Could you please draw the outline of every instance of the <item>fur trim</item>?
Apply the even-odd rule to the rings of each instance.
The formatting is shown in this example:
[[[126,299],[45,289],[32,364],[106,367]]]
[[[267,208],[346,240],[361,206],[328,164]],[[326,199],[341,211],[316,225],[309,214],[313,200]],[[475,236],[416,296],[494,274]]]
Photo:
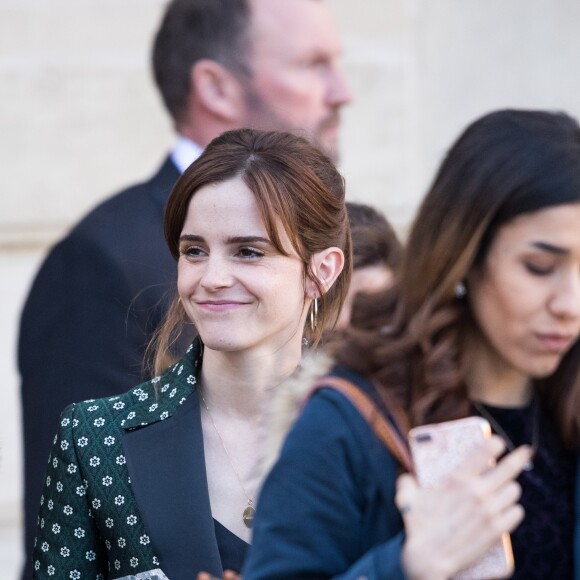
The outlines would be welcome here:
[[[271,396],[265,401],[260,432],[262,454],[256,463],[252,479],[252,488],[257,490],[258,495],[264,480],[278,458],[286,437],[300,413],[314,382],[328,372],[333,364],[332,358],[319,352],[309,352],[303,358],[300,366],[294,374],[276,388],[271,391]]]

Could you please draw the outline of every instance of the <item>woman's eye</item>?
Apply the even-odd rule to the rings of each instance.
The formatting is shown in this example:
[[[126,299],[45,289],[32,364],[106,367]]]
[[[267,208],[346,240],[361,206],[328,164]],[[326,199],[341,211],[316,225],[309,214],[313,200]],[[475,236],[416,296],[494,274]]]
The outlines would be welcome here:
[[[247,259],[256,259],[260,258],[264,256],[264,252],[261,251],[254,248],[248,247],[244,247],[239,249],[238,254],[241,257]]]
[[[205,255],[205,253],[200,247],[194,246],[187,246],[180,249],[180,254],[187,257],[191,257],[193,258]]]
[[[527,270],[532,274],[538,276],[546,276],[552,273],[553,269],[553,266],[541,266],[541,265],[528,262],[525,265]]]

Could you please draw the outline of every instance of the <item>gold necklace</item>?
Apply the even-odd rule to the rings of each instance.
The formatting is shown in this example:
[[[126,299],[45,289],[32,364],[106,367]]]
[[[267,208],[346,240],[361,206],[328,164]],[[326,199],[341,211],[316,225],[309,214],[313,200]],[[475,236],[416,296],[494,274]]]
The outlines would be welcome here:
[[[489,422],[492,428],[496,433],[501,436],[510,452],[515,450],[516,446],[506,432],[486,409],[482,404],[476,401],[472,401],[471,403],[478,413]],[[524,471],[529,471],[533,470],[534,466],[533,458],[538,448],[539,442],[539,405],[537,401],[534,400],[532,440],[530,445],[532,450],[532,456],[528,462],[524,466]]]
[[[247,492],[244,486],[241,478],[228,451],[223,439],[220,434],[212,415],[200,389],[198,392],[215,431],[219,439],[230,464],[231,468],[237,479],[241,489],[247,500],[247,505],[242,513],[242,521],[247,528],[252,528],[255,511],[253,499]]]

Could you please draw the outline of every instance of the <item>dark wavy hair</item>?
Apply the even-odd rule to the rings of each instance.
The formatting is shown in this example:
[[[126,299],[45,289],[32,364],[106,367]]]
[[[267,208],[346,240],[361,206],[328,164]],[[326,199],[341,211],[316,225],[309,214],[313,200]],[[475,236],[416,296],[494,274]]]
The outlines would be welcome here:
[[[580,202],[580,128],[576,120],[565,114],[538,111],[502,110],[485,115],[467,128],[449,151],[413,223],[398,281],[394,288],[371,300],[365,300],[353,314],[353,326],[338,353],[338,361],[372,377],[409,412],[413,425],[468,416],[470,409],[464,377],[468,362],[463,355],[463,339],[475,324],[468,301],[455,299],[454,287],[482,262],[499,228],[517,216],[557,205]],[[580,446],[580,341],[576,341],[552,376],[534,381],[534,386],[556,419],[564,441],[571,447]]]
[[[312,330],[307,323],[304,332],[305,336],[315,347],[325,330],[335,324],[350,283],[352,267],[352,254],[350,230],[345,204],[345,186],[343,178],[329,158],[303,138],[284,132],[271,132],[248,129],[238,129],[223,133],[209,144],[201,156],[185,171],[172,190],[165,210],[164,223],[165,237],[173,258],[179,260],[179,241],[191,199],[200,188],[210,184],[223,182],[239,176],[254,195],[260,209],[268,236],[279,253],[288,255],[281,242],[278,222],[283,227],[304,267],[304,280],[309,279],[316,285],[320,294],[316,327]],[[174,350],[174,346],[182,346],[185,341],[182,334],[189,328],[182,304],[176,298],[170,308],[165,322],[159,330],[149,351],[154,350],[154,372],[159,373],[183,354]],[[343,251],[345,259],[343,270],[327,292],[312,270],[311,259],[314,254],[331,247],[337,247]]]
[[[167,6],[159,28],[155,37],[152,52],[152,61],[154,77],[165,105],[177,125],[182,122],[187,109],[187,102],[190,94],[191,70],[194,64],[202,59],[213,59],[237,74],[248,76],[250,72],[248,63],[250,12],[247,0],[172,0]]]

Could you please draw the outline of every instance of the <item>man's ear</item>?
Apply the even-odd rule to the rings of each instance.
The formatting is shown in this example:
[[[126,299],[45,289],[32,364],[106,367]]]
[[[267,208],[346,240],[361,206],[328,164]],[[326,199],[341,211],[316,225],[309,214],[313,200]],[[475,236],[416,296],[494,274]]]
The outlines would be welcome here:
[[[198,105],[223,120],[234,121],[240,117],[245,106],[243,85],[236,76],[224,66],[212,59],[203,59],[196,62],[191,71],[191,83],[192,93]]]
[[[344,266],[344,255],[341,249],[333,246],[313,255],[312,260],[312,269],[314,273],[325,293],[330,289],[342,271]],[[306,290],[308,296],[312,298],[319,298],[319,291],[313,281],[309,280]]]

